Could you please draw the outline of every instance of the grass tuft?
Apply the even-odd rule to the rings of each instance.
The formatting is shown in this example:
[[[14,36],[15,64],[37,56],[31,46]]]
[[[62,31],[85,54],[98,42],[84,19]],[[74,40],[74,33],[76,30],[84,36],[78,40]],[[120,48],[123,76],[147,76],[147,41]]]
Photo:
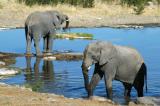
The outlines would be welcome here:
[[[93,35],[92,34],[84,33],[62,33],[60,34],[56,34],[56,38],[59,39],[67,39],[65,38],[72,39],[93,39]]]

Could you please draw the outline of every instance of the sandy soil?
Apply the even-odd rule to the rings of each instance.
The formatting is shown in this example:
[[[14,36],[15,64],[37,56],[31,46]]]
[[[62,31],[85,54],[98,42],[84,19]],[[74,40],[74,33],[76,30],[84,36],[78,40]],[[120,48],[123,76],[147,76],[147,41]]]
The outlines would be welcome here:
[[[22,5],[14,1],[16,0],[1,0],[0,3],[0,27],[14,27],[12,28],[19,27],[24,27],[24,23],[27,16],[31,13],[35,11],[55,10],[61,11],[62,12],[68,15],[70,19],[70,27],[91,27],[110,26],[115,27],[120,26],[127,27],[124,25],[160,25],[160,9],[158,6],[151,4],[150,6],[146,7],[142,15],[135,15],[133,9],[126,6],[123,7],[114,3],[110,4],[102,3],[97,0],[98,2],[95,3],[95,8],[86,8],[86,9],[79,7],[75,7],[66,5],[48,6],[40,6],[36,5],[31,7],[27,6],[22,3]]]
[[[0,83],[0,106],[118,106],[120,105],[116,104],[109,100],[102,98],[95,97],[91,100],[80,99],[66,98],[62,96],[56,95],[55,94],[39,93],[33,92],[29,89],[21,87],[12,86]],[[130,103],[129,106],[145,106],[143,105],[137,105],[133,103]]]
[[[97,100],[91,100],[73,99],[69,99],[62,96],[60,96],[52,94],[39,93],[33,92],[30,90],[25,88],[15,87],[7,85],[0,84],[0,105],[3,106],[11,106],[9,105],[16,106],[49,106],[82,106],[91,106],[89,105],[96,106],[116,106],[116,104],[113,104],[111,101],[107,100],[103,101]]]

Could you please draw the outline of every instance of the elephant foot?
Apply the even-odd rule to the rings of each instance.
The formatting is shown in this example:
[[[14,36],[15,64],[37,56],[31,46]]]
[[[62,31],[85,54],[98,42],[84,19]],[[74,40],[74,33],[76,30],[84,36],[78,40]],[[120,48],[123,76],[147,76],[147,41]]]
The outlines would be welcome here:
[[[124,98],[127,105],[129,103],[131,99],[130,98],[129,96],[125,96]]]
[[[36,53],[36,55],[35,53],[36,57],[43,57],[43,54],[41,53]]]
[[[88,98],[89,100],[93,100],[95,98],[93,96],[89,96]]]
[[[27,52],[29,53],[24,54],[28,57],[32,56],[32,53],[31,53]]]

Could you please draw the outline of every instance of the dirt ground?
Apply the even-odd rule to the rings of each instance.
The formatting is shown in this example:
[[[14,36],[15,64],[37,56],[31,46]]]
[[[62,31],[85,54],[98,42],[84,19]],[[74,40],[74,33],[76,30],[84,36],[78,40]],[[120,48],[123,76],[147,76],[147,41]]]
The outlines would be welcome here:
[[[129,25],[154,25],[159,26],[160,24],[160,7],[156,5],[152,4],[146,7],[142,15],[135,15],[133,8],[130,8],[126,6],[122,6],[115,4],[117,3],[108,4],[99,2],[99,0],[95,0],[97,1],[95,7],[95,8],[85,8],[71,6],[67,5],[47,6],[40,6],[36,5],[31,7],[25,5],[24,3],[20,4],[15,1],[17,0],[1,0],[0,3],[0,27],[8,27],[12,28],[19,27],[24,27],[24,23],[26,19],[29,14],[35,11],[36,11],[57,10],[63,13],[68,15],[70,19],[70,27],[99,27],[106,26],[117,27],[121,26],[125,27]]]
[[[12,86],[0,83],[0,106],[119,106],[119,105],[114,103],[109,100],[102,98],[96,98],[96,97],[91,100],[80,99],[66,98],[62,96],[56,95],[55,94],[39,93],[33,92],[29,89],[21,87]],[[145,106],[143,105],[137,105],[133,103],[130,103],[129,106]]]
[[[58,96],[53,94],[50,94],[38,93],[30,91],[29,89],[16,87],[5,85],[0,85],[0,105],[3,106],[13,105],[20,106],[28,105],[29,106],[61,106],[87,106],[91,105],[96,106],[113,106],[112,103],[113,102],[107,101],[88,100],[76,99],[68,99],[62,96]]]

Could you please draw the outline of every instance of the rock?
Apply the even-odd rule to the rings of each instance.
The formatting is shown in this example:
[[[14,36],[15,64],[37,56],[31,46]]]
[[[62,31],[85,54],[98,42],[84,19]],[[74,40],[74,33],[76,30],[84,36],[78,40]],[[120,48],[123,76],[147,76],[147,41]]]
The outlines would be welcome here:
[[[136,104],[135,103],[131,101],[132,102],[129,102],[128,106],[135,106]]]
[[[57,100],[53,98],[48,98],[47,100],[50,102],[56,102]]]
[[[44,60],[56,60],[56,57],[52,56],[46,56],[48,57],[43,57]]]
[[[1,68],[0,71],[0,76],[6,76],[15,75],[21,72],[20,71],[19,69],[11,68]]]
[[[148,105],[155,106],[160,106],[160,97],[139,97],[141,98],[137,98],[137,103]]]
[[[6,65],[5,62],[1,61],[0,62],[0,66],[2,66]]]

